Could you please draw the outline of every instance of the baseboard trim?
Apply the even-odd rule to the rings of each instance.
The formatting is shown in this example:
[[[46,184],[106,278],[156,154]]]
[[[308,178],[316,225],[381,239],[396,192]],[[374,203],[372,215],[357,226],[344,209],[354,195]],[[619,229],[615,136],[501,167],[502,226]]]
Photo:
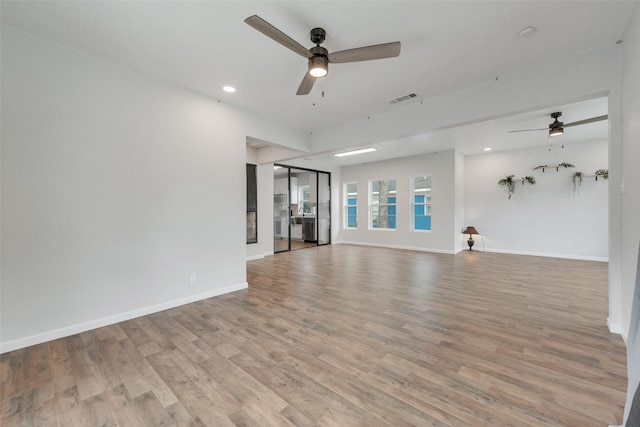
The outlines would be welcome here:
[[[347,241],[340,241],[339,244],[343,244],[360,246],[377,247],[394,249],[407,250],[447,254],[454,254],[457,253],[453,250],[446,250],[430,248],[418,247],[399,245],[393,245],[378,243],[355,242]]]
[[[620,324],[612,322],[610,317],[608,318],[607,319],[607,324],[608,328],[611,333],[620,334],[621,336],[622,332],[622,329]]]
[[[610,332],[616,334],[621,335],[622,338],[626,346],[627,340],[627,335],[626,333],[619,323],[616,323],[612,322],[610,317],[608,318],[607,319],[607,325]]]
[[[533,256],[546,257],[567,259],[582,260],[591,261],[606,262],[610,261],[608,257],[599,257],[585,256],[566,254],[560,254],[544,253],[521,251],[506,250],[494,249],[488,249],[482,250],[478,249],[477,252],[487,252],[508,254],[521,255]]]
[[[246,261],[250,261],[260,259],[262,259],[266,256],[263,254],[260,254],[258,255],[247,256],[246,258]]]
[[[239,284],[212,290],[207,292],[169,301],[163,303],[134,310],[74,325],[45,332],[6,342],[0,343],[0,354],[43,343],[49,341],[61,338],[95,329],[128,320],[162,311],[198,301],[245,289],[248,289],[248,283],[244,282]]]

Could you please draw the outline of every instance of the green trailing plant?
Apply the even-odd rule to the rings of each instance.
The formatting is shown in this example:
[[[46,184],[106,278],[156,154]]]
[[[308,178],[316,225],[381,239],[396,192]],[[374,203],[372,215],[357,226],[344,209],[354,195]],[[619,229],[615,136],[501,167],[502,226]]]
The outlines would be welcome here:
[[[574,172],[572,179],[573,183],[573,192],[576,194],[582,182],[582,180],[584,176],[583,172]]]
[[[597,181],[598,177],[601,177],[606,180],[608,179],[608,175],[609,175],[608,169],[600,169],[595,172],[595,177]]]
[[[523,184],[526,182],[530,184],[535,184],[536,182],[535,178],[531,176],[526,176],[521,178]]]
[[[498,180],[497,184],[505,189],[508,195],[509,200],[515,191],[517,181],[514,177],[514,175],[509,175],[505,177]],[[535,178],[531,176],[527,176],[520,178],[520,180],[524,186],[525,183],[535,184]]]
[[[568,168],[572,168],[576,166],[568,162],[562,162],[555,166],[544,165],[540,165],[534,168],[533,170],[542,169],[543,174],[545,170],[545,169],[554,168],[558,171],[560,167]]]
[[[504,187],[504,188],[508,195],[509,200],[515,191],[515,188],[516,184],[514,179],[514,175],[510,175],[505,177],[498,180],[497,184],[500,186]]]

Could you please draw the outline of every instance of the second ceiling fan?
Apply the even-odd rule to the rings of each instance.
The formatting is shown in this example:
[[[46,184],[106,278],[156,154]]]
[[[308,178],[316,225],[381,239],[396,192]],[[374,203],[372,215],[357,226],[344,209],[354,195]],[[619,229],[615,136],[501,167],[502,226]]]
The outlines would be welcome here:
[[[586,124],[602,121],[608,119],[608,115],[603,115],[568,123],[559,122],[558,118],[562,116],[562,112],[555,112],[550,115],[554,120],[548,127],[544,128],[533,129],[513,130],[507,132],[509,133],[520,132],[537,131],[548,130],[549,134],[549,137],[561,135],[564,133],[564,128],[569,127]]]
[[[387,58],[399,56],[401,45],[399,41],[351,49],[330,53],[324,48],[319,45],[325,41],[326,31],[321,28],[315,28],[311,30],[310,35],[311,41],[317,45],[309,49],[303,46],[281,31],[257,15],[252,15],[243,21],[270,38],[300,55],[308,59],[308,69],[295,95],[308,95],[317,79],[328,75],[328,63],[345,63]]]

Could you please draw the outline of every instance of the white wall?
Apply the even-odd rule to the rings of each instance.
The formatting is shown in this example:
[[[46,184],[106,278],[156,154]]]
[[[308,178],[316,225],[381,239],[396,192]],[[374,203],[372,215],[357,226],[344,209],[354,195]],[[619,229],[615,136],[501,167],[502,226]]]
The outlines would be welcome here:
[[[607,155],[608,145],[606,140],[577,142],[564,146],[554,145],[550,151],[546,148],[535,148],[483,154],[466,157],[465,180],[465,224],[475,226],[481,234],[487,251],[607,261],[608,257],[608,190],[609,182],[602,179],[584,178],[577,191],[573,191],[572,176],[577,170],[592,176],[597,169],[608,169]],[[529,175],[536,179],[536,185],[518,183],[511,200],[497,182],[501,178],[513,174],[518,178]],[[532,169],[539,165],[555,165],[561,162],[573,163],[576,168],[564,168],[541,171]]]
[[[464,179],[466,174],[465,167],[465,157],[461,153],[456,151],[454,162],[455,166],[454,199],[454,205],[455,221],[452,233],[452,239],[454,243],[454,252],[460,252],[463,248],[463,243],[460,237],[460,231],[466,228],[464,215],[465,209],[465,184]],[[468,247],[465,239],[464,247]]]
[[[344,167],[342,169],[342,182],[357,182],[358,190],[357,229],[342,229],[342,241],[346,243],[364,244],[448,253],[454,253],[456,249],[456,242],[452,237],[456,228],[455,197],[455,162],[456,154],[453,149],[437,153]],[[368,193],[369,181],[375,179],[396,179],[397,196],[396,200],[397,226],[396,230],[368,230]],[[411,232],[411,211],[410,198],[411,178],[420,175],[432,176],[432,232]],[[339,223],[341,227],[344,222],[342,208]],[[342,207],[343,197],[341,188],[340,204]]]
[[[3,26],[2,31],[2,214],[1,351],[7,351],[206,297],[246,287],[245,244],[245,136],[251,135],[301,148],[310,144],[307,133],[283,127],[197,94],[144,77],[102,59]],[[192,272],[197,275],[196,284],[189,284]]]
[[[621,196],[621,215],[619,219],[621,226],[621,290],[620,294],[621,302],[621,323],[623,336],[627,336],[631,314],[631,306],[633,299],[640,232],[638,225],[640,218],[640,168],[638,164],[640,157],[640,78],[640,11],[640,5],[637,4],[622,38],[622,83],[621,87],[622,99],[622,142],[620,150],[622,177],[624,191]]]

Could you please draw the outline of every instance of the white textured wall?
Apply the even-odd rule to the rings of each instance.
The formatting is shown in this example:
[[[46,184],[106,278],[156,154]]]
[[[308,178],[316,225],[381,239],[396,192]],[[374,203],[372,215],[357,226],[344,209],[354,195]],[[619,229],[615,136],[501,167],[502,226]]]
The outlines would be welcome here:
[[[622,47],[622,142],[621,146],[622,170],[622,176],[624,187],[621,203],[622,210],[620,219],[621,229],[622,280],[621,293],[622,314],[621,319],[623,334],[628,333],[634,289],[638,253],[638,244],[640,240],[640,229],[638,225],[640,218],[640,168],[638,164],[640,157],[640,77],[640,21],[640,5],[636,5],[634,12],[624,33]]]
[[[2,27],[2,215],[1,348],[2,352],[246,286],[245,201],[245,142],[247,134],[296,146],[309,144],[307,134],[286,128],[188,91],[145,78],[102,59],[8,28]],[[197,284],[189,284],[190,273],[197,274]]]
[[[465,171],[465,157],[461,153],[456,151],[455,156],[455,186],[454,190],[455,194],[454,199],[454,203],[455,223],[452,232],[452,237],[454,245],[454,249],[456,253],[467,247],[466,239],[460,239],[460,231],[472,224],[465,224],[464,211],[465,213],[465,184],[464,180],[466,172]]]
[[[481,234],[487,251],[514,253],[584,259],[608,260],[608,181],[584,178],[578,192],[573,191],[572,175],[578,170],[590,176],[598,169],[608,169],[607,157],[608,147],[607,140],[570,143],[563,148],[555,144],[550,152],[547,148],[536,148],[483,154],[466,157],[465,178],[465,224],[475,226]],[[536,185],[518,183],[511,200],[497,182],[501,178],[513,174],[518,178],[529,175],[536,179]],[[554,165],[562,162],[574,163],[575,168],[563,168],[543,171],[531,169],[539,165]],[[476,243],[482,248],[481,242]]]
[[[352,166],[342,167],[342,182],[358,182],[358,230],[342,229],[342,242],[365,244],[449,253],[455,253],[456,242],[452,237],[457,227],[455,208],[455,160],[456,154],[453,149],[437,153]],[[397,189],[397,228],[393,230],[368,230],[368,182],[373,179],[396,179]],[[411,210],[410,199],[411,177],[422,175],[432,176],[432,232],[411,232]],[[340,225],[342,228],[344,213],[341,209]],[[340,204],[343,199],[341,194]]]

